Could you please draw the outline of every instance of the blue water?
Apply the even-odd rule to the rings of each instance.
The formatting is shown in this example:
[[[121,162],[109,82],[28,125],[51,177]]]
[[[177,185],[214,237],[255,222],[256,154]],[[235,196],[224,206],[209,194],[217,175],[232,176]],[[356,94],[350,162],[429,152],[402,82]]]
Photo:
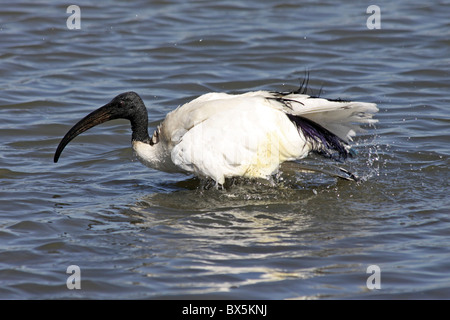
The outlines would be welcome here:
[[[20,1],[3,5],[0,14],[0,292],[1,299],[40,299],[77,298],[100,299],[219,299],[450,299],[449,149],[450,9],[448,2],[384,1],[363,4],[326,1],[150,1],[79,2],[81,29],[71,30],[66,26],[68,2]],[[343,164],[363,178],[357,183],[306,173],[288,175],[274,187],[247,181],[237,183],[226,190],[202,189],[197,179],[182,175],[171,175],[146,168],[137,161],[131,151],[129,123],[119,120],[90,130],[70,143],[57,164],[53,164],[53,154],[61,138],[76,121],[122,92],[134,90],[142,96],[149,111],[151,132],[171,109],[209,91],[242,92],[259,89],[284,91],[295,89],[308,72],[310,92],[327,97],[378,103],[378,124],[354,140],[358,156]],[[380,8],[380,29],[368,29],[366,8],[373,3]],[[79,266],[81,289],[68,289],[69,265]],[[369,289],[367,267],[378,265],[380,289]],[[316,164],[319,158],[311,157],[305,163]]]

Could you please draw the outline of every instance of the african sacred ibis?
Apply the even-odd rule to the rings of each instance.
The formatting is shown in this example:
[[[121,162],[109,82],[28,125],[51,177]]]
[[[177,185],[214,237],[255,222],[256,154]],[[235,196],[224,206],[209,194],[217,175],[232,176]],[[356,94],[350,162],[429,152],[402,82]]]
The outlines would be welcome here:
[[[205,94],[169,112],[150,138],[148,131],[148,114],[143,101],[136,92],[128,92],[120,94],[107,104],[91,113],[74,125],[61,140],[54,156],[54,162],[57,162],[63,149],[73,138],[92,127],[110,120],[119,119],[126,119],[131,122],[132,136],[132,146],[139,160],[149,167],[166,172],[179,172],[193,174],[201,178],[213,178],[217,184],[223,184],[228,177],[269,178],[276,173],[283,162],[302,159],[312,152],[339,159],[346,159],[351,153],[349,143],[363,124],[372,124],[376,122],[372,115],[378,111],[376,104],[370,103],[327,99],[309,95],[301,88],[296,91],[283,93],[266,91],[255,91],[242,94],[212,93]]]

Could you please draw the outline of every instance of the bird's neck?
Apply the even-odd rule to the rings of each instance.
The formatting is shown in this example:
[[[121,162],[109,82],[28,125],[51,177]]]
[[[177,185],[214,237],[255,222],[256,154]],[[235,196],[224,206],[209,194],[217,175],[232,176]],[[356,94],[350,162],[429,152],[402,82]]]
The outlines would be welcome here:
[[[137,157],[142,163],[151,168],[167,172],[181,172],[179,168],[173,164],[170,155],[170,149],[167,145],[162,142],[157,143],[152,145],[146,142],[136,140],[132,140],[132,146],[134,151]]]
[[[131,124],[132,134],[132,141],[137,141],[146,143],[150,143],[150,138],[148,132],[148,119],[147,114],[138,114],[130,120]]]

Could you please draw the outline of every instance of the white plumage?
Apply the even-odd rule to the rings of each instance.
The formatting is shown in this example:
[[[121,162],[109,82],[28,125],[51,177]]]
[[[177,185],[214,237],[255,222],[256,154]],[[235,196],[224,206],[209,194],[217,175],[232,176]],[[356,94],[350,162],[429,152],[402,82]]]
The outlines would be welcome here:
[[[137,157],[146,165],[152,168],[168,172],[182,172],[213,179],[219,184],[223,184],[228,177],[268,178],[276,173],[281,163],[302,159],[312,151],[331,157],[347,158],[350,148],[349,143],[363,124],[372,124],[376,122],[372,117],[378,110],[375,103],[329,100],[304,94],[299,92],[283,93],[264,91],[255,91],[242,94],[212,93],[205,94],[169,112],[150,138],[147,129],[147,112],[141,98],[134,92],[123,93],[115,98],[108,104],[90,114],[76,124],[66,135],[61,142],[55,155],[55,163],[67,143],[79,134],[100,123],[113,119],[124,118],[130,120],[133,132],[132,145]]]
[[[302,94],[292,94],[282,95],[265,91],[257,91],[236,95],[221,93],[211,93],[203,95],[169,113],[158,129],[158,143],[152,146],[144,143],[134,143],[133,146],[138,158],[150,167],[169,172],[188,172],[201,177],[213,178],[218,184],[223,184],[226,178],[239,176],[253,178],[268,178],[278,170],[280,163],[304,158],[310,152],[314,150],[313,144],[296,126],[287,116],[287,114],[304,117],[315,122],[347,142],[360,130],[358,123],[375,123],[372,114],[377,111],[376,105],[370,103],[331,101],[321,98],[315,98]]]

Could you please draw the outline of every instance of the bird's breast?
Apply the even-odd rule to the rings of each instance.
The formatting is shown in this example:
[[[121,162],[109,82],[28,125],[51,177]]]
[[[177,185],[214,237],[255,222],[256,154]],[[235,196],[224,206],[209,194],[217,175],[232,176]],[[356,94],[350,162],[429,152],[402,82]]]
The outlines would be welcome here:
[[[161,141],[155,144],[151,145],[147,143],[139,141],[133,141],[132,144],[133,149],[137,157],[142,163],[148,167],[158,170],[166,172],[184,172],[180,168],[174,165],[171,158],[169,147],[162,142]]]

